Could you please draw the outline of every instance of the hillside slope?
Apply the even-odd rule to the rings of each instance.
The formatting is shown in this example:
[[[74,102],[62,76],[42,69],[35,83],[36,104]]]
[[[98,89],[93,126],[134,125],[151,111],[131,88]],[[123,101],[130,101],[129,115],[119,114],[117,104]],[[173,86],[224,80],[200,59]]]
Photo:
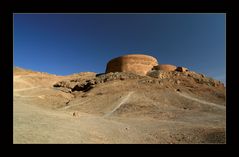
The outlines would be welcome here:
[[[14,71],[14,143],[164,143],[168,144],[173,143],[225,143],[226,119],[225,88],[222,83],[202,75],[191,71],[185,72],[166,72],[158,70],[151,71],[147,76],[142,76],[131,73],[111,73],[99,75],[90,72],[77,74],[66,76],[59,76],[36,72],[31,72],[21,69],[21,72]]]

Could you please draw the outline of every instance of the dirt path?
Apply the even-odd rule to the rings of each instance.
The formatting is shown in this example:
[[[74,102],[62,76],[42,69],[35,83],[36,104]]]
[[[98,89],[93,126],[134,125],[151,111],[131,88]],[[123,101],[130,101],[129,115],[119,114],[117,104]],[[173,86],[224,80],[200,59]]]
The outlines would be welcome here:
[[[226,107],[221,105],[209,102],[198,99],[188,95],[185,93],[177,92],[178,95],[179,93],[179,95],[191,100],[196,101],[203,104],[208,105],[222,109],[225,109]]]
[[[71,112],[61,111],[46,110],[36,106],[33,104],[29,104],[22,101],[22,98],[15,98],[14,107],[14,143],[140,143],[143,138],[139,138],[142,133],[139,129],[133,127],[126,124],[109,119],[105,119],[101,117],[88,114],[80,113],[80,117],[73,117]],[[130,130],[126,130],[125,128],[130,128]],[[150,138],[150,136],[148,135],[145,137]]]
[[[68,109],[75,106],[80,106],[78,105],[83,104],[90,101],[91,99],[87,100],[83,102],[79,103],[73,105],[65,106],[62,108],[61,109],[63,110]]]
[[[122,99],[118,105],[111,111],[104,115],[104,117],[108,117],[109,116],[113,113],[123,104],[127,101],[134,92],[130,91],[132,92],[127,93],[129,94],[122,98]]]
[[[41,95],[33,96],[24,96],[15,94],[13,95],[17,97],[28,98],[36,98],[34,97],[44,98],[45,95]]]
[[[15,89],[13,90],[15,91],[22,91],[29,90],[42,88],[39,86],[36,87],[31,87],[27,88]]]

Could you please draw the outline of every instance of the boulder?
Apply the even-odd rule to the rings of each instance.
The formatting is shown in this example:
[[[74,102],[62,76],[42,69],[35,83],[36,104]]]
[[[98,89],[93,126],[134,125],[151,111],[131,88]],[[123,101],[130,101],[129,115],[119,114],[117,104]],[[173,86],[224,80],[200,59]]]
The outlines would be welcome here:
[[[183,72],[189,71],[188,70],[188,69],[184,67],[178,67],[177,66],[176,71]]]

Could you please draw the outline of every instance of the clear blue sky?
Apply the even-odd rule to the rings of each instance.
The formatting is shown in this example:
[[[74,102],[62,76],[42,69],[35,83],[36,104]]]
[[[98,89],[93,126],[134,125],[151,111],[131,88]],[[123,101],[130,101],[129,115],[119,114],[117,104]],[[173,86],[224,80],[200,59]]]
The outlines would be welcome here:
[[[65,75],[82,72],[89,71],[100,73],[105,71],[106,64],[111,59],[122,55],[136,53],[152,55],[158,59],[159,63],[172,64],[187,67],[191,70],[195,71],[225,82],[226,68],[226,59],[225,14],[14,14],[14,65],[24,68],[39,71],[60,75]]]

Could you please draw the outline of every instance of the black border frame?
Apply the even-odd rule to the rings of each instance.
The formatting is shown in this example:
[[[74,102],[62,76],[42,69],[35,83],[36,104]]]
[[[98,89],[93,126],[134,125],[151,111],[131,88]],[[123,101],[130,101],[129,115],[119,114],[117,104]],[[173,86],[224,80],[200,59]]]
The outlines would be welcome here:
[[[145,1],[126,2],[122,1],[104,0],[100,1],[94,0],[82,0],[84,1],[70,0],[49,1],[43,0],[29,0],[17,1],[13,1],[1,2],[0,7],[1,19],[1,23],[0,27],[1,31],[0,61],[1,65],[0,84],[1,95],[0,112],[0,133],[0,142],[7,144],[13,144],[13,109],[12,105],[13,99],[13,33],[12,29],[13,27],[13,13],[99,13],[97,12],[104,13],[226,13],[226,25],[227,29],[226,40],[226,73],[227,81],[226,79],[227,109],[227,139],[226,144],[220,145],[213,145],[217,149],[222,150],[234,144],[238,143],[238,119],[237,115],[238,107],[238,96],[237,96],[239,84],[237,71],[236,67],[236,52],[238,52],[238,44],[236,44],[238,36],[238,27],[237,20],[239,19],[236,13],[236,5],[234,5],[227,0],[183,0],[160,0],[153,2],[151,0]],[[200,145],[200,147],[209,146],[209,150],[212,145]],[[177,147],[183,148],[183,145]]]

